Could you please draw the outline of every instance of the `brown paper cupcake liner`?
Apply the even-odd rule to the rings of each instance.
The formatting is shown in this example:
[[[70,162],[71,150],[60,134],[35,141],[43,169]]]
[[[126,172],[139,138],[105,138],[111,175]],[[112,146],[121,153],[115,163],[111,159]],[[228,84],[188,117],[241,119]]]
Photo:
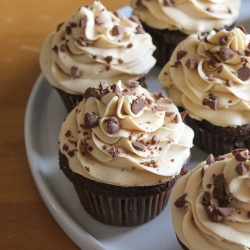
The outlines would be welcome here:
[[[184,122],[194,130],[194,144],[206,152],[211,153],[215,156],[222,155],[232,151],[233,149],[240,148],[248,148],[250,151],[250,125],[245,125],[233,127],[224,127],[216,126],[204,120],[200,121],[193,119],[187,115]]]
[[[189,250],[189,248],[188,248],[182,243],[178,237],[179,236],[176,236],[178,241],[178,242],[182,248],[184,250]]]
[[[76,173],[71,170],[68,164],[68,159],[59,151],[59,161],[61,169],[67,177],[73,184],[79,198],[86,211],[97,220],[103,223],[116,226],[133,226],[145,223],[151,220],[161,213],[166,206],[169,198],[170,192],[178,177],[166,182],[151,186],[123,187],[102,183],[88,179],[83,176]],[[183,166],[182,174],[185,174],[189,159],[187,159]]]

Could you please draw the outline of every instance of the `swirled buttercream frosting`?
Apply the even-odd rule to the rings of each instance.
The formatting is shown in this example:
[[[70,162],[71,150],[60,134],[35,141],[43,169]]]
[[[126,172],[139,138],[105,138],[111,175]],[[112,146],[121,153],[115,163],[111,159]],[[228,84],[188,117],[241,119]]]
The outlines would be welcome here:
[[[161,71],[158,80],[166,90],[169,96],[177,106],[184,107],[188,112],[189,116],[199,121],[205,120],[214,125],[223,127],[230,126],[238,126],[250,124],[250,63],[250,35],[246,33],[244,27],[239,27],[228,31],[224,29],[219,31],[213,30],[205,36],[191,35],[177,46],[170,60]]]
[[[231,153],[215,158],[210,154],[206,161],[199,164],[190,172],[181,178],[175,186],[172,197],[171,207],[173,224],[177,235],[179,239],[188,249],[193,250],[207,249],[216,250],[214,249],[246,250],[250,248],[250,180],[250,162],[249,151],[244,149],[236,149]]]
[[[154,185],[168,181],[179,175],[183,165],[190,155],[190,149],[192,146],[193,132],[182,120],[184,113],[180,114],[173,102],[162,93],[151,93],[139,85],[137,81],[129,81],[126,88],[121,81],[110,85],[105,81],[101,81],[98,88],[89,88],[85,91],[83,99],[68,116],[63,123],[59,134],[60,150],[68,159],[71,170],[87,178],[100,182],[121,186],[145,186]]]
[[[125,81],[132,79],[138,79],[148,73],[155,63],[155,59],[152,55],[155,49],[149,34],[145,33],[140,23],[136,17],[132,16],[129,19],[117,12],[113,13],[109,11],[98,1],[94,1],[92,6],[81,7],[76,14],[62,24],[58,26],[57,30],[49,34],[43,44],[40,55],[40,66],[45,76],[51,85],[70,94],[81,94],[89,87],[93,87],[98,80],[105,79],[111,84],[118,79]]]
[[[132,0],[131,3],[134,13],[141,20],[149,26],[158,29],[178,30],[186,34],[200,34],[209,31],[214,28],[222,28],[226,26],[231,26],[236,20],[239,14],[241,2],[240,0],[191,0],[187,1],[187,0]]]

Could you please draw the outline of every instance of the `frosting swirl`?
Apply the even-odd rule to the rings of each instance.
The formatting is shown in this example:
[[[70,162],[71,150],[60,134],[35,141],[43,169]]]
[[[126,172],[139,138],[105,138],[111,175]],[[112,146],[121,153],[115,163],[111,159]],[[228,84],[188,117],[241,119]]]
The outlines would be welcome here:
[[[204,119],[217,126],[240,126],[250,123],[249,110],[250,112],[250,48],[249,50],[250,35],[246,33],[243,27],[235,28],[230,31],[224,29],[217,32],[213,30],[206,36],[191,35],[184,41],[179,44],[172,55],[170,60],[161,71],[158,79],[176,105],[183,107],[188,111],[189,116],[199,121]]]
[[[59,25],[57,30],[48,35],[42,47],[40,58],[40,63],[42,70],[50,84],[70,94],[82,94],[88,87],[92,86],[101,79],[105,79],[110,83],[120,79],[124,81],[131,79],[138,79],[148,73],[155,63],[155,59],[152,55],[155,49],[150,35],[144,32],[140,23],[135,17],[127,18],[115,12],[114,13],[107,11],[105,7],[98,1],[94,1],[93,5],[88,7],[81,7],[77,13],[63,24]]]
[[[86,90],[83,101],[81,101],[69,115],[63,123],[59,134],[60,150],[68,159],[71,170],[96,181],[122,186],[146,186],[153,185],[170,180],[179,175],[183,165],[190,155],[190,147],[192,147],[193,131],[182,122],[182,118],[177,108],[170,99],[166,97],[161,93],[152,93],[138,85],[138,82],[130,81],[129,86],[125,87],[120,81],[109,86],[106,81],[101,81],[98,88],[90,88]]]
[[[245,250],[250,248],[250,198],[249,194],[250,168],[249,154],[248,150],[239,149],[215,159],[210,155],[208,159],[198,165],[189,173],[181,178],[175,186],[172,196],[172,206],[171,204],[173,224],[178,237],[183,244],[190,249],[238,249]]]
[[[152,27],[158,29],[178,30],[186,34],[200,34],[209,31],[214,28],[221,28],[232,25],[236,20],[239,14],[241,0],[222,0],[218,1],[210,0],[191,0],[187,1],[183,0],[153,0],[149,1],[145,0],[132,0],[131,5],[133,8],[135,16],[136,14],[143,22]]]

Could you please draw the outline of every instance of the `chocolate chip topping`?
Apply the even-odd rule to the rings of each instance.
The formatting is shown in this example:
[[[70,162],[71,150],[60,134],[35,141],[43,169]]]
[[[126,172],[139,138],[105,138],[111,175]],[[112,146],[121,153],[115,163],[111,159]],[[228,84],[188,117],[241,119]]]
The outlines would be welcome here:
[[[177,199],[174,203],[174,205],[178,208],[180,208],[184,206],[186,202],[185,199],[187,195],[187,193],[184,194]]]
[[[68,130],[67,131],[65,134],[66,137],[70,137],[71,136],[71,132],[72,131]]]
[[[119,12],[115,11],[112,13],[118,18],[119,18],[121,21],[123,17]]]
[[[210,165],[210,164],[215,162],[213,154],[209,154],[206,161],[206,165]]]
[[[54,51],[57,53],[58,53],[58,46],[56,45],[51,49]]]
[[[164,0],[163,4],[164,6],[168,6],[169,7],[174,5],[172,1],[170,0]]]
[[[246,174],[248,171],[248,169],[244,162],[242,162],[237,165],[235,171],[239,174],[237,175],[241,175],[241,176]]]
[[[77,78],[81,78],[80,77],[82,73],[80,69],[78,67],[74,66],[72,67],[71,68],[71,76],[73,79]]]
[[[117,36],[121,34],[122,32],[122,27],[118,25],[115,25],[112,30],[111,32],[113,36]]]
[[[89,97],[93,97],[99,99],[103,98],[102,97],[102,93],[99,89],[90,87],[89,88],[88,87],[83,95],[84,98],[88,99]]]
[[[143,108],[147,106],[148,103],[147,102],[143,97],[139,97],[133,101],[131,107],[131,109],[134,114],[138,114]]]
[[[134,80],[129,80],[129,87],[133,88],[134,87],[139,86],[139,82]]]
[[[204,98],[204,99],[202,103],[203,105],[207,105],[209,107],[214,110],[217,110],[218,101],[218,97],[214,96],[214,94],[210,93],[208,97]]]
[[[93,113],[87,112],[84,117],[84,122],[85,128],[92,128],[98,125],[98,116],[96,116],[96,114],[92,112]]]
[[[99,88],[102,90],[104,90],[108,88],[108,86],[109,86],[107,81],[105,80],[101,80],[99,83]]]
[[[249,151],[244,149],[235,149],[237,150],[233,150],[232,153],[235,157],[236,160],[239,161],[244,161],[248,160],[249,155]]]
[[[108,121],[107,125],[107,129],[110,135],[111,134],[117,134],[115,133],[119,132],[120,128],[120,124],[117,118],[115,117],[111,117]]]
[[[226,36],[221,36],[219,39],[219,43],[222,47],[222,45],[226,45],[227,41],[228,41],[228,37]]]
[[[192,69],[191,70],[196,68],[196,63],[193,59],[189,58],[186,62],[186,64],[185,64],[188,69]]]
[[[88,17],[86,15],[81,19],[80,19],[79,23],[79,27],[83,28],[84,27],[85,27],[88,21]]]
[[[229,48],[225,47],[224,47],[220,49],[220,57],[222,61],[226,61],[227,60],[236,54],[235,53],[235,52]]]
[[[244,26],[240,25],[236,27],[238,28],[245,34],[247,34],[247,32]]]
[[[183,122],[185,118],[188,113],[188,111],[184,111],[180,113],[182,120]]]
[[[136,150],[141,151],[145,151],[146,150],[146,146],[142,143],[136,142],[132,142],[132,145]]]
[[[242,80],[243,81],[245,81],[249,79],[250,77],[250,69],[248,67],[244,66],[238,70],[238,78]]]
[[[71,34],[71,27],[69,26],[67,26],[65,32],[66,30],[66,34],[69,35]]]
[[[187,53],[187,51],[182,50],[178,50],[180,51],[177,51],[177,60],[179,60],[183,58]]]
[[[151,139],[151,145],[153,145],[157,144],[158,140],[156,135],[154,135]]]
[[[217,207],[213,205],[211,206],[207,206],[205,209],[206,212],[210,220],[217,223],[222,221],[225,216],[229,216],[233,214],[235,211],[235,209],[233,208],[225,208]]]
[[[231,87],[233,86],[233,82],[230,78],[226,83],[226,86]]]
[[[107,56],[106,58],[105,56],[105,60],[109,65],[110,63],[113,59],[113,57],[111,56]]]
[[[211,201],[211,196],[209,192],[205,191],[204,194],[203,200],[202,201],[202,205],[205,206],[210,206],[211,204],[210,199]]]

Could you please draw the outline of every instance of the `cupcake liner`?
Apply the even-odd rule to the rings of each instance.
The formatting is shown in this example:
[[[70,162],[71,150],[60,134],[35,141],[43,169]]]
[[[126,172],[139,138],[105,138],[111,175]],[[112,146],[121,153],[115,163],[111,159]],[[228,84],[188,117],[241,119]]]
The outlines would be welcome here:
[[[157,62],[156,64],[161,67],[163,67],[169,60],[176,46],[187,37],[187,35],[179,31],[171,31],[167,29],[161,30],[155,29],[150,27],[143,22],[141,20],[144,30],[152,36],[153,43],[156,47],[156,49],[153,55],[156,58]]]
[[[59,161],[61,169],[67,177],[73,184],[79,198],[86,211],[97,220],[103,223],[116,226],[133,226],[145,223],[151,220],[161,213],[166,206],[169,198],[170,192],[178,177],[176,177],[169,181],[152,186],[122,187],[95,181],[85,178],[85,177],[74,172],[70,168],[66,156],[59,152]],[[183,170],[180,174],[184,174],[186,173],[185,169],[190,159],[187,159],[183,166]]]
[[[215,156],[222,155],[232,151],[233,149],[240,148],[248,148],[250,151],[250,125],[246,125],[234,127],[222,127],[213,125],[206,121],[205,120],[201,121],[196,120],[187,115],[184,122],[194,130],[194,144],[206,152],[211,153]]]
[[[182,248],[184,250],[189,250],[189,248],[188,248],[182,243],[178,237],[179,236],[176,236],[178,241],[178,242]]]

